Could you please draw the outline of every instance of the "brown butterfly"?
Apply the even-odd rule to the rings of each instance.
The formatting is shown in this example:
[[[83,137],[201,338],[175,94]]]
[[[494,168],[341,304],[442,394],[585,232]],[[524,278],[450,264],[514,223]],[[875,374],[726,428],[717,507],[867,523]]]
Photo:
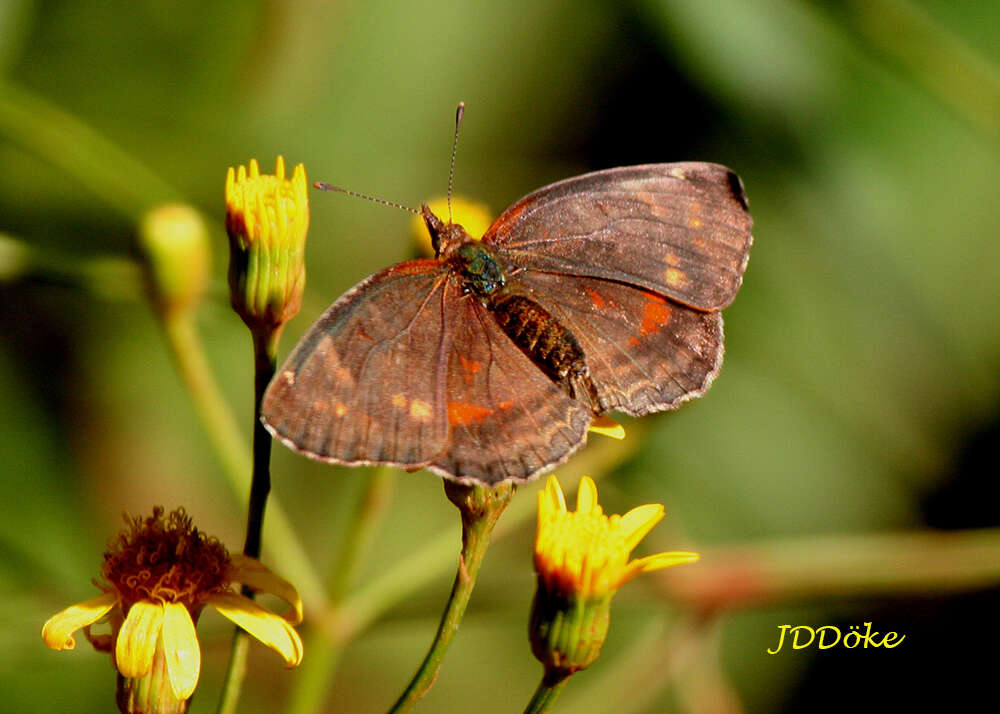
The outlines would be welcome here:
[[[271,433],[292,449],[319,460],[342,464],[388,464],[410,469],[425,467],[455,481],[493,485],[505,481],[525,481],[563,462],[586,441],[588,427],[599,414],[612,410],[635,416],[674,408],[707,390],[720,368],[723,354],[722,310],[736,297],[748,259],[752,222],[741,180],[726,167],[707,163],[676,163],[622,167],[586,174],[546,186],[510,206],[477,242],[459,224],[443,222],[424,205],[421,212],[431,234],[437,257],[400,263],[368,277],[333,303],[309,329],[270,384],[262,404],[263,421]]]

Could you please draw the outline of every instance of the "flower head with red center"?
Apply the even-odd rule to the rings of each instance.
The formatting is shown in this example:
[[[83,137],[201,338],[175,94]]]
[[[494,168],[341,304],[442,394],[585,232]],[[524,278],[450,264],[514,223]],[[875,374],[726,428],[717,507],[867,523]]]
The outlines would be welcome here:
[[[59,651],[76,647],[74,633],[80,628],[98,650],[113,652],[113,661],[120,674],[118,701],[121,711],[183,712],[198,682],[201,658],[195,625],[205,605],[210,605],[265,644],[277,651],[291,668],[302,662],[303,645],[293,626],[302,620],[302,603],[294,587],[254,559],[239,555],[231,556],[219,542],[198,530],[181,508],[165,516],[162,508],[156,507],[151,517],[126,517],[127,526],[109,546],[102,570],[104,583],[97,583],[105,593],[93,599],[70,607],[46,621],[41,635],[48,646]],[[236,592],[234,582],[277,595],[292,606],[285,616],[276,615]],[[92,635],[89,626],[106,618],[111,624],[111,634]],[[162,686],[150,686],[150,680]]]

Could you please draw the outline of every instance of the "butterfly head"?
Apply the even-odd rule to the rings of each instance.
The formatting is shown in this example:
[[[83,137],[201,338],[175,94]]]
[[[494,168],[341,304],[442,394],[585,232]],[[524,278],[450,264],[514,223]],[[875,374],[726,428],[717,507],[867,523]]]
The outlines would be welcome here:
[[[455,249],[466,242],[473,240],[464,227],[456,223],[442,221],[425,203],[421,208],[421,215],[427,227],[431,237],[432,246],[435,252],[436,257],[443,258],[448,258]]]

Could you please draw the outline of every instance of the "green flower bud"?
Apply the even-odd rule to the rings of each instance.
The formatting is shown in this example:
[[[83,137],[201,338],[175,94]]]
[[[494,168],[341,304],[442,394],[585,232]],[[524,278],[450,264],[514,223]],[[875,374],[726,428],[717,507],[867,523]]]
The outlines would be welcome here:
[[[613,592],[608,592],[596,598],[591,599],[549,591],[546,586],[543,577],[538,577],[538,585],[532,607],[529,629],[529,633],[533,654],[544,665],[547,677],[552,681],[558,681],[592,664],[598,657],[607,635],[610,621],[610,609]]]
[[[145,263],[148,284],[154,300],[159,308],[167,312],[187,310],[201,298],[207,284],[210,268],[210,253],[205,223],[200,214],[190,206],[179,204],[166,204],[153,209],[143,217],[140,227],[138,241]]]

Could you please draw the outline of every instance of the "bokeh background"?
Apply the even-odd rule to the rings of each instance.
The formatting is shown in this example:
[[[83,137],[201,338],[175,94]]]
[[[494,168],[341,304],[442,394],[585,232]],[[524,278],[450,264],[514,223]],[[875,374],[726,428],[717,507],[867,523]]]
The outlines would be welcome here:
[[[279,153],[324,180],[413,205],[445,192],[455,104],[468,103],[456,171],[456,192],[499,210],[537,186],[584,171],[632,163],[706,159],[730,165],[745,181],[755,219],[755,242],[743,290],[727,313],[727,363],[709,395],[675,413],[644,419],[624,448],[593,442],[560,473],[572,493],[582,467],[599,469],[602,500],[613,513],[644,502],[665,502],[668,516],[641,548],[702,550],[706,569],[726,554],[794,551],[804,571],[851,569],[852,558],[888,533],[998,526],[996,449],[1000,411],[1000,200],[1000,4],[973,0],[759,0],[470,1],[102,2],[8,0],[0,4],[0,571],[0,711],[101,712],[112,709],[114,672],[84,641],[73,653],[52,653],[39,640],[41,623],[56,610],[92,596],[105,541],[120,527],[120,513],[183,505],[201,527],[239,549],[246,505],[232,491],[168,353],[154,313],[130,280],[138,218],[158,202],[180,198],[205,212],[214,240],[213,286],[197,316],[212,366],[249,439],[252,374],[250,338],[226,300],[223,184],[226,168],[257,157],[268,170]],[[672,603],[655,577],[620,592],[603,659],[569,683],[556,712],[874,711],[889,704],[919,712],[992,691],[997,605],[996,575],[970,588],[933,549],[911,549],[908,572],[939,571],[938,583],[886,593],[874,587],[782,598],[701,619]],[[459,636],[421,712],[520,712],[541,676],[524,634],[533,587],[530,516],[496,539]],[[322,711],[383,712],[402,689],[429,643],[451,582],[453,551],[347,646]],[[327,303],[367,274],[413,254],[407,214],[340,196],[313,193],[306,296],[301,314],[285,332],[283,354]],[[321,582],[335,559],[370,472],[316,465],[277,448],[273,487]],[[433,474],[403,474],[354,586],[360,588],[404,566],[428,543],[458,538],[457,517]],[[896,650],[806,650],[769,656],[780,624],[858,624],[908,635]],[[255,647],[241,712],[285,712],[302,672],[284,672],[276,655]],[[227,621],[208,613],[201,621],[204,672],[191,712],[213,712],[232,634]],[[530,512],[535,484],[515,497]],[[282,573],[283,553],[270,551],[264,559]]]

